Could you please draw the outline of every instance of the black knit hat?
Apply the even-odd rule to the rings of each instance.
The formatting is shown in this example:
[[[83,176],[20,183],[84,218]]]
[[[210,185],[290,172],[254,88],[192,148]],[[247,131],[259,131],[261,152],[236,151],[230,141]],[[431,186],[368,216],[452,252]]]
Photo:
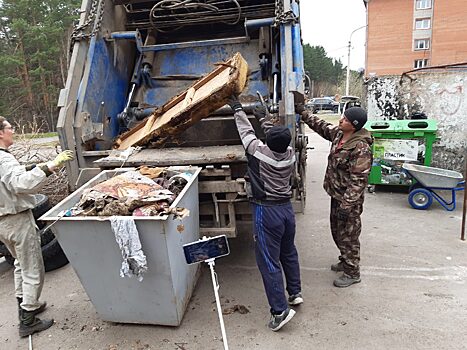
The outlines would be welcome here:
[[[357,131],[363,128],[363,127],[367,121],[367,114],[365,110],[363,108],[359,107],[352,107],[347,109],[346,109],[344,113],[345,116],[354,127]]]
[[[287,148],[291,141],[291,135],[290,131],[287,127],[283,126],[274,126],[267,132],[266,137],[266,144],[271,150],[275,152],[282,153],[286,152]]]

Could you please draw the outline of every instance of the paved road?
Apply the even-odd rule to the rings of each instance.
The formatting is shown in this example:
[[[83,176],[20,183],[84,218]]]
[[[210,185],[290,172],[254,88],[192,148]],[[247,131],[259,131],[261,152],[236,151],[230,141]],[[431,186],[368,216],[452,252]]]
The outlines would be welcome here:
[[[362,251],[362,283],[346,289],[337,289],[331,285],[336,274],[328,268],[336,261],[337,251],[330,236],[328,221],[329,199],[321,187],[329,144],[311,133],[311,144],[316,149],[309,152],[308,177],[308,198],[305,215],[297,215],[297,244],[300,256],[305,303],[300,307],[294,319],[278,333],[273,333],[266,328],[269,312],[260,276],[256,267],[252,240],[248,237],[241,237],[231,242],[231,255],[218,261],[216,265],[220,286],[221,299],[224,308],[238,304],[248,307],[248,314],[233,313],[224,317],[230,349],[369,349],[466,349],[467,339],[464,326],[467,307],[467,269],[466,242],[460,242],[461,208],[451,214],[435,204],[429,211],[415,211],[408,206],[406,194],[379,191],[367,197],[363,216]],[[181,325],[176,328],[155,326],[114,324],[100,320],[70,265],[47,274],[43,295],[51,307],[44,313],[44,317],[55,317],[56,323],[51,329],[34,337],[35,349],[127,350],[132,349],[175,350],[207,350],[222,349],[222,344],[209,271],[205,267]],[[16,302],[14,298],[12,272],[0,274],[0,297],[2,308],[0,323],[0,349],[27,349],[27,340],[18,340]]]

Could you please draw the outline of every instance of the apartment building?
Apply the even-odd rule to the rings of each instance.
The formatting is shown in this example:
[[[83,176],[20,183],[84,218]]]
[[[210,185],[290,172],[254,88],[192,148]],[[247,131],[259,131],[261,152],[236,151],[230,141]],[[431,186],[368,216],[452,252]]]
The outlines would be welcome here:
[[[398,75],[417,68],[467,62],[467,0],[364,0],[367,8],[367,23],[366,76]]]

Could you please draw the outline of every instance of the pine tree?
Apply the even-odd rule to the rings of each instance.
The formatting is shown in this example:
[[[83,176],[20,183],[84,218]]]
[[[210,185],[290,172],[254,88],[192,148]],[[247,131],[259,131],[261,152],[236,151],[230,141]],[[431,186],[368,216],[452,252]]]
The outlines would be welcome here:
[[[79,0],[46,0],[42,1],[32,0],[2,0],[0,4],[0,114],[5,116],[14,123],[26,128],[33,123],[43,124],[45,130],[53,130],[55,126],[57,113],[56,104],[60,88],[64,85],[64,65],[68,51],[66,43],[69,30],[74,20],[78,18]]]

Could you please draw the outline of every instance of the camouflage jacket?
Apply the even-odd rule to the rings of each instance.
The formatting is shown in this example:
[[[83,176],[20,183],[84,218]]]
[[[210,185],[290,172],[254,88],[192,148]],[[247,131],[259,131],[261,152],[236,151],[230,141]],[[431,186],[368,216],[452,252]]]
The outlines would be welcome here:
[[[365,129],[357,131],[339,148],[339,144],[343,136],[343,132],[337,127],[309,113],[305,112],[302,116],[303,121],[312,129],[325,139],[332,142],[331,149],[328,158],[328,162],[323,187],[329,195],[339,201],[342,208],[347,209],[355,205],[363,203],[365,190],[368,183],[368,177],[372,163],[372,157],[371,146],[373,142],[371,134]]]

